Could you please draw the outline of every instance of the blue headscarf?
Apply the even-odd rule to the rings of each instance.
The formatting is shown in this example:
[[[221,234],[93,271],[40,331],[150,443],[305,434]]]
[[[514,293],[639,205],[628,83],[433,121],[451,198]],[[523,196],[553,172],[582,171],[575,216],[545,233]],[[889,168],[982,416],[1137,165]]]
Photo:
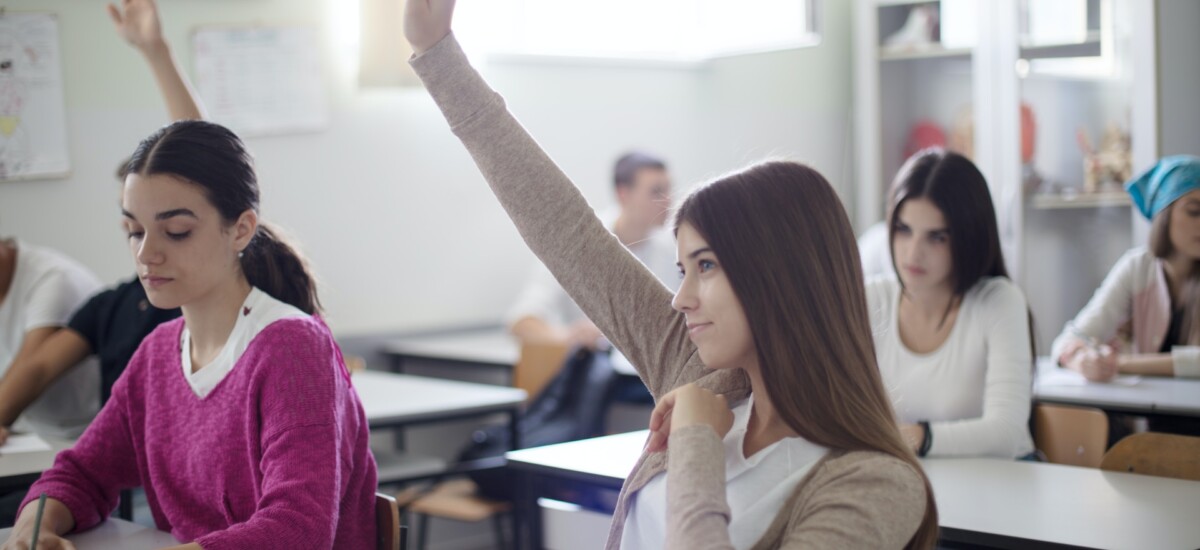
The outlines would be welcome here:
[[[1136,207],[1147,219],[1151,219],[1162,210],[1181,197],[1193,190],[1200,189],[1200,157],[1188,155],[1177,155],[1163,158],[1151,168],[1136,178],[1126,183],[1125,188],[1130,194]]]

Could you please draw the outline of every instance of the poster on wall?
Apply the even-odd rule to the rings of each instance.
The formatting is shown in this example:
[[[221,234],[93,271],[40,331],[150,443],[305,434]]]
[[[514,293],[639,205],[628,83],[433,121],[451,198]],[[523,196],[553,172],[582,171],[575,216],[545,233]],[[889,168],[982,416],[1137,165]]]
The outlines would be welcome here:
[[[65,177],[70,171],[61,61],[57,17],[48,13],[7,13],[0,13],[0,181]]]
[[[214,121],[229,127],[242,136],[261,136],[320,130],[327,126],[329,115],[320,61],[319,38],[316,28],[303,26],[234,26],[230,27],[201,27],[192,34],[192,47],[197,90]]]

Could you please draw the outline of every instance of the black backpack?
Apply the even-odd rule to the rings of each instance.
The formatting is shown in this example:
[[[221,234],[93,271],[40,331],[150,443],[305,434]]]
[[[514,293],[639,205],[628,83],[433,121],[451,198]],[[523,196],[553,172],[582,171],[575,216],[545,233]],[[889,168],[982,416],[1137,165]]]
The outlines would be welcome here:
[[[593,352],[583,347],[571,352],[559,372],[517,418],[517,430],[521,449],[596,437],[604,434],[604,420],[617,376],[612,368],[607,351]],[[459,461],[469,461],[501,456],[512,448],[509,426],[500,425],[477,430],[459,454]],[[469,477],[478,485],[481,495],[498,500],[512,500],[515,490],[513,479],[500,468],[468,473]]]

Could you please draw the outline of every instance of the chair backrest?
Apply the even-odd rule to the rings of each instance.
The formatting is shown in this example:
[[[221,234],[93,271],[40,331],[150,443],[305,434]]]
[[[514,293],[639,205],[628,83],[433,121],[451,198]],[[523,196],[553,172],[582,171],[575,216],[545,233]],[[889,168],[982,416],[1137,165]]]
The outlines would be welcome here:
[[[1157,476],[1200,481],[1200,437],[1150,432],[1145,432],[1128,436],[1117,443],[1104,456],[1100,467],[1104,470],[1126,472]]]
[[[400,513],[396,499],[392,496],[376,492],[375,499],[376,531],[376,550],[401,550],[404,539],[402,535],[403,530],[400,524]]]
[[[513,376],[513,386],[520,389],[525,390],[530,399],[534,398],[560,370],[566,358],[569,348],[564,344],[526,344],[521,347],[520,357],[514,367]]]
[[[1096,468],[1100,466],[1106,448],[1108,436],[1108,420],[1104,412],[1100,409],[1046,404],[1038,404],[1034,411],[1035,420],[1034,425],[1035,445],[1051,463],[1071,465]]]

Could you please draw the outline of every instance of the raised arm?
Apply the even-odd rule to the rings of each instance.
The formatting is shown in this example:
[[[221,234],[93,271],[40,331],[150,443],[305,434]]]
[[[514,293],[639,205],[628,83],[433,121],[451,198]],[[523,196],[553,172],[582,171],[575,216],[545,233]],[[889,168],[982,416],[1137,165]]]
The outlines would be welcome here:
[[[489,87],[469,63],[449,29],[454,0],[414,0],[406,3],[405,31],[416,55],[411,62],[456,135],[460,138],[525,241],[595,325],[636,365],[644,382],[656,397],[681,384],[696,380],[706,372],[687,336],[684,318],[671,308],[672,293],[603,226],[580,192],[508,111],[502,98]]]
[[[150,67],[164,99],[171,120],[205,119],[201,103],[186,77],[178,68],[169,45],[162,35],[160,17],[154,0],[122,0],[120,9],[111,3],[106,7],[117,33],[141,53]]]

